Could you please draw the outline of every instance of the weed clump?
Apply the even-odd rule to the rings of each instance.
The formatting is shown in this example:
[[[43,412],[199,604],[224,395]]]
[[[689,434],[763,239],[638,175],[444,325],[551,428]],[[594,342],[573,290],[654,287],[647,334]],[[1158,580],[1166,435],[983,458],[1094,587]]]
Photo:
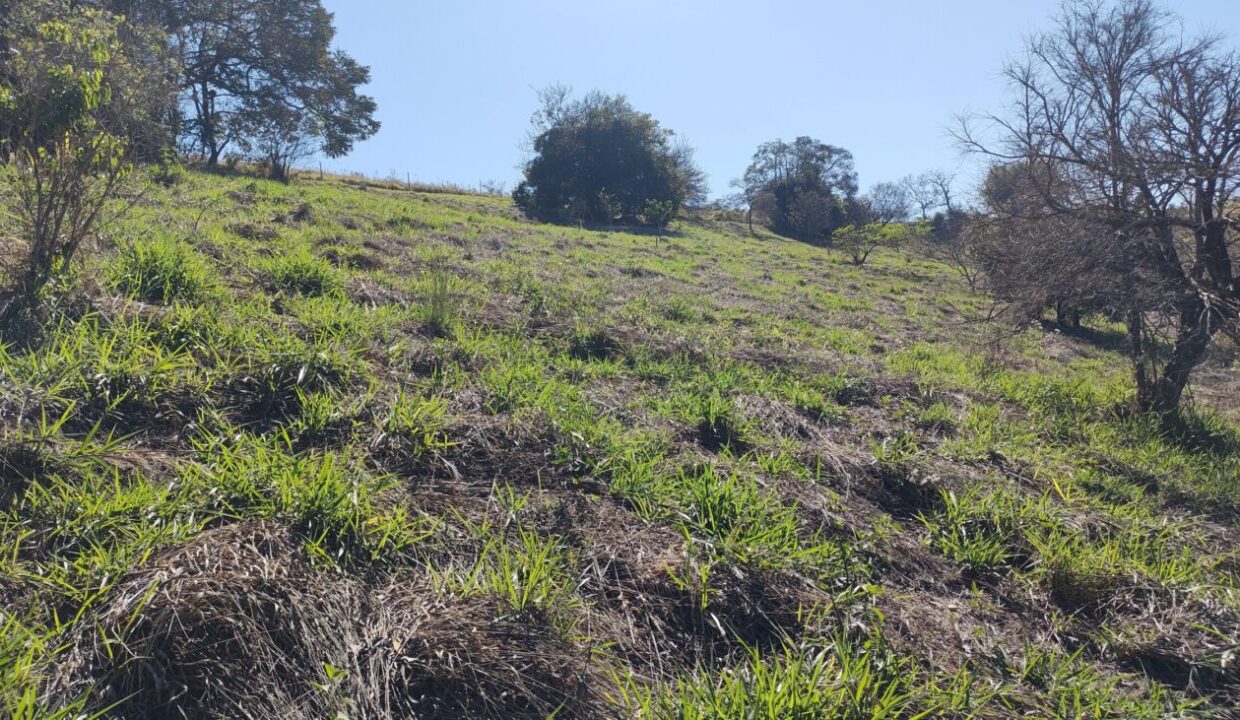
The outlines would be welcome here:
[[[902,515],[914,515],[926,509],[935,507],[940,499],[938,491],[931,477],[919,472],[918,463],[925,453],[918,436],[908,431],[899,431],[881,440],[871,438],[869,442],[880,482],[892,511]]]
[[[440,398],[424,398],[400,393],[393,401],[377,435],[373,442],[376,451],[396,469],[412,470],[425,455],[448,448],[452,445],[445,433],[447,404]]]
[[[423,316],[426,329],[432,336],[446,337],[451,335],[457,324],[458,310],[451,276],[440,267],[430,272],[428,280],[429,286],[426,303],[423,308]]]
[[[973,698],[972,678],[963,674],[956,679],[963,685],[951,696],[926,682],[909,662],[894,652],[878,634],[854,638],[842,632],[823,642],[786,643],[782,651],[767,656],[752,648],[734,665],[723,670],[686,676],[662,692],[652,692],[629,682],[621,686],[627,706],[639,717],[671,717],[698,720],[736,718],[809,720],[813,718],[896,718],[933,709],[944,711],[966,711],[983,704],[993,694],[983,691]]]
[[[186,243],[164,237],[154,239],[124,243],[118,245],[117,258],[109,265],[108,276],[112,286],[129,297],[152,303],[169,304],[177,301],[193,304],[201,303],[216,295],[219,283],[214,270],[206,259]]]
[[[1020,532],[1027,518],[1036,518],[1041,507],[1025,504],[1012,497],[998,493],[983,495],[979,488],[972,487],[959,494],[950,490],[941,490],[941,512],[920,518],[929,531],[934,548],[957,563],[970,577],[982,577],[995,574],[1028,558],[1029,551]]]
[[[341,291],[344,283],[339,271],[329,262],[312,254],[308,249],[298,248],[286,254],[274,258],[264,263],[264,268],[270,281],[275,288],[287,292],[314,296],[332,294]]]
[[[569,356],[582,361],[596,361],[614,358],[621,354],[622,350],[620,344],[608,334],[607,330],[602,328],[594,328],[590,329],[578,329],[570,336],[568,350]]]
[[[749,424],[740,416],[733,401],[716,392],[701,395],[698,399],[698,412],[697,433],[699,441],[706,450],[714,451],[727,450],[738,454],[746,452],[752,447],[749,438]]]

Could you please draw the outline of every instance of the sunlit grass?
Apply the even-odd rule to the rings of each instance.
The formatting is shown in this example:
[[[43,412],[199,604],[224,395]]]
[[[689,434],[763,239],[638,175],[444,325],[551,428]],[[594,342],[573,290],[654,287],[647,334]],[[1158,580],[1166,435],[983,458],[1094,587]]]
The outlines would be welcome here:
[[[23,611],[0,614],[0,716],[87,717],[94,708],[67,700],[58,710],[38,694],[70,631],[108,603],[120,578],[213,527],[259,520],[286,528],[315,569],[368,582],[393,575],[434,588],[437,601],[488,603],[501,618],[550,627],[597,676],[614,675],[616,716],[665,718],[1190,717],[1197,711],[1180,687],[1123,672],[1115,650],[1158,616],[1159,631],[1178,640],[1208,631],[1214,645],[1182,661],[1226,679],[1238,602],[1234,550],[1220,544],[1240,511],[1240,431],[1208,407],[1194,408],[1178,430],[1130,415],[1126,360],[1112,348],[1028,330],[997,344],[980,328],[986,304],[948,270],[916,257],[917,248],[883,248],[859,269],[838,252],[783,240],[707,214],[680,219],[664,241],[621,231],[535,225],[519,218],[505,199],[309,181],[290,184],[190,173],[124,218],[119,247],[82,271],[99,278],[98,296],[57,305],[35,345],[0,344],[0,590],[24,599]],[[1001,611],[1022,634],[951,667],[917,645],[921,626],[898,648],[884,638],[907,620],[878,611],[906,595],[980,623]],[[683,635],[658,670],[626,664],[633,636],[671,627]],[[728,634],[749,629],[720,616],[749,600],[757,609],[736,623],[762,624],[772,602],[786,615],[752,645]],[[1219,622],[1163,611],[1168,607],[1216,611]],[[616,624],[661,611],[644,629]]]

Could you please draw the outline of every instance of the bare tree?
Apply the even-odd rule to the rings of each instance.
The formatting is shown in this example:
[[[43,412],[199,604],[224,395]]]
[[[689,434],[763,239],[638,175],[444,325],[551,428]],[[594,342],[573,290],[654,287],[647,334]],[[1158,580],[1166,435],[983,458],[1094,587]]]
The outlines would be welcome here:
[[[924,174],[925,181],[932,187],[940,201],[940,206],[945,212],[950,213],[956,209],[953,200],[953,185],[956,178],[956,174],[941,170],[933,170]]]
[[[867,222],[877,222],[885,225],[893,222],[907,220],[911,213],[909,193],[900,183],[878,183],[872,187],[866,195],[859,199],[858,203]]]
[[[1024,57],[1004,68],[1014,99],[1011,113],[964,120],[957,134],[966,148],[1024,168],[1025,189],[1037,195],[1037,203],[1019,203],[1016,219],[1031,229],[1048,222],[1074,228],[1030,238],[1030,271],[1042,264],[1045,278],[1069,269],[1096,282],[1095,295],[1124,315],[1137,388],[1137,404],[1142,410],[1165,414],[1177,411],[1191,372],[1201,362],[1213,337],[1220,331],[1237,333],[1240,287],[1230,256],[1237,218],[1232,215],[1240,147],[1240,61],[1209,38],[1186,41],[1170,29],[1171,17],[1148,0],[1124,0],[1113,6],[1094,0],[1066,3],[1054,31],[1030,39]]]
[[[1085,310],[1109,308],[1108,299],[1123,294],[1122,272],[1116,262],[1123,255],[1114,235],[1105,226],[1079,215],[1054,211],[1054,207],[1067,201],[1060,193],[1048,205],[1047,194],[1065,191],[1068,186],[1055,177],[1053,169],[1043,164],[1027,162],[992,165],[982,188],[981,197],[985,211],[965,222],[955,237],[951,232],[932,244],[942,252],[973,263],[976,269],[985,272],[990,292],[1008,304],[1009,314],[1019,323],[1039,319],[1046,307],[1054,307],[1059,325],[1076,329]]]
[[[935,211],[943,210],[950,213],[954,209],[952,188],[955,181],[955,174],[940,170],[931,170],[915,176],[910,175],[900,181],[912,205],[918,209],[923,220],[928,220]]]
[[[935,221],[921,237],[925,255],[930,259],[948,266],[964,279],[971,291],[977,291],[986,266],[986,249],[995,245],[990,234],[995,224],[961,211],[954,211],[949,216],[941,213],[935,215]]]

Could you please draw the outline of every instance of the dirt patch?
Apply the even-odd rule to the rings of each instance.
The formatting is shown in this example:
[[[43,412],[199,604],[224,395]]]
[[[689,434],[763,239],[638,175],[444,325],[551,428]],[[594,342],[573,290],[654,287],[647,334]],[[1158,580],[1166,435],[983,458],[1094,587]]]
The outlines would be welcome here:
[[[279,237],[279,232],[274,228],[251,223],[234,223],[227,226],[227,230],[231,233],[243,239],[255,241],[270,241]]]
[[[724,664],[737,658],[743,647],[771,649],[800,636],[804,629],[804,611],[829,604],[829,598],[815,589],[810,581],[797,575],[721,563],[707,569],[705,577],[696,574],[703,569],[683,556],[680,542],[660,549],[637,543],[624,547],[614,545],[595,551],[581,584],[581,593],[603,614],[595,618],[596,630],[612,640],[628,665],[659,676],[687,667]]]

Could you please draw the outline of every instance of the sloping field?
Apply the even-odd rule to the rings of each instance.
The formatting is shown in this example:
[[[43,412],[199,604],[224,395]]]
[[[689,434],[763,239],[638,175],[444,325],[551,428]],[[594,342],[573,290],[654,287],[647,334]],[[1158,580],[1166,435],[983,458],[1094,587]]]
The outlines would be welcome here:
[[[152,183],[106,240],[116,244],[85,269],[84,289],[59,294],[45,334],[0,349],[0,713],[15,717],[366,718],[1118,718],[1240,717],[1239,429],[1240,372],[1226,349],[1208,363],[1187,427],[1172,432],[1123,411],[1130,387],[1120,331],[1099,318],[1071,336],[1038,325],[1017,333],[983,322],[989,306],[946,267],[920,260],[912,250],[882,250],[859,269],[840,254],[762,234],[708,213],[677,224],[669,237],[540,225],[519,219],[507,198],[422,192],[342,180],[278,183],[192,173],[167,187]]]

